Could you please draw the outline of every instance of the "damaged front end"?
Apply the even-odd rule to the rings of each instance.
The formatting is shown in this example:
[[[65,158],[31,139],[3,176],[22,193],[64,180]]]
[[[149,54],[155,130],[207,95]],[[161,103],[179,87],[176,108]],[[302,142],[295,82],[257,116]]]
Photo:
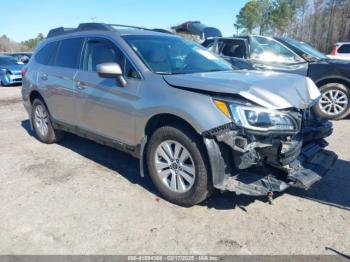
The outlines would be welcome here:
[[[280,192],[286,190],[289,186],[307,189],[322,178],[334,164],[337,159],[337,155],[324,149],[328,144],[324,139],[333,133],[332,125],[329,121],[321,119],[313,115],[309,109],[293,109],[281,111],[274,111],[245,104],[237,106],[225,102],[233,122],[207,131],[203,134],[209,157],[214,185],[217,189],[231,191],[240,194],[258,196],[272,196],[274,192]]]

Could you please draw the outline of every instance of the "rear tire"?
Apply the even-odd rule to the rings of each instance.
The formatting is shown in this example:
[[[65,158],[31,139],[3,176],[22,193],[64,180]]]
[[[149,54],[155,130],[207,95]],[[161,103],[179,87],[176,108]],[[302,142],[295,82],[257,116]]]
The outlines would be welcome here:
[[[350,112],[350,94],[349,90],[345,85],[337,83],[329,83],[324,85],[319,88],[321,93],[321,98],[318,104],[313,107],[314,112],[318,115],[324,118],[332,120],[337,120],[345,118]]]
[[[166,200],[179,205],[187,207],[192,206],[201,202],[208,198],[213,190],[205,147],[203,143],[200,139],[193,131],[188,128],[168,126],[164,126],[156,130],[153,134],[149,142],[147,149],[147,163],[150,176],[155,186]],[[162,149],[168,145],[168,151]]]
[[[64,133],[63,131],[54,129],[52,125],[51,118],[51,117],[48,110],[46,106],[42,100],[37,98],[33,102],[32,106],[31,119],[36,136],[38,139],[40,141],[47,144],[50,144],[58,142],[63,138]]]

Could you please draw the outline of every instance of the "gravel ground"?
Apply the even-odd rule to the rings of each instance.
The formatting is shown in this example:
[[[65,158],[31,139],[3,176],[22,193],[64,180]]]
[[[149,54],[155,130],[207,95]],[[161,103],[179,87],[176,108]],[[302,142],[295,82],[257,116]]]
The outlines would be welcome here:
[[[161,199],[148,179],[140,178],[137,160],[125,154],[69,134],[60,144],[46,145],[37,141],[29,127],[28,117],[20,101],[20,87],[0,88],[0,254],[7,254],[218,254],[321,254],[350,253],[350,120],[334,121],[335,133],[329,140],[331,149],[339,155],[339,159],[332,171],[321,181],[308,191],[293,189],[278,196],[272,206],[265,203],[266,198],[256,198],[217,193],[205,203],[191,208],[178,207]]]

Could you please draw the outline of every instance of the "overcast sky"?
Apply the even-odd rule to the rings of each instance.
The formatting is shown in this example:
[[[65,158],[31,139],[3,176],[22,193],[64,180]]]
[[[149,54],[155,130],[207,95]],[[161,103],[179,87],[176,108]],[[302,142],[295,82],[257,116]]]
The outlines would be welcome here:
[[[38,33],[42,33],[46,36],[47,32],[52,28],[63,26],[66,27],[76,27],[79,23],[92,21],[133,25],[148,27],[166,28],[190,20],[198,20],[207,25],[214,26],[220,29],[224,35],[230,35],[234,34],[233,23],[236,15],[247,0],[133,0],[35,0],[22,0],[20,1],[8,1],[8,6],[3,2],[1,6],[0,23],[0,35],[4,34],[16,41],[21,41],[35,37]]]

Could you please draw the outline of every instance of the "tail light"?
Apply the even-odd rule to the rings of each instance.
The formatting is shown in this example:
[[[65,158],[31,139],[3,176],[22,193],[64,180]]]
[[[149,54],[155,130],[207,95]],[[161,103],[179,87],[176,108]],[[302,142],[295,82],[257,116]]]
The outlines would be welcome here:
[[[27,68],[22,68],[21,72],[22,76],[22,78],[24,78],[27,72]]]
[[[334,46],[331,52],[331,55],[336,56],[337,54],[337,46]]]

